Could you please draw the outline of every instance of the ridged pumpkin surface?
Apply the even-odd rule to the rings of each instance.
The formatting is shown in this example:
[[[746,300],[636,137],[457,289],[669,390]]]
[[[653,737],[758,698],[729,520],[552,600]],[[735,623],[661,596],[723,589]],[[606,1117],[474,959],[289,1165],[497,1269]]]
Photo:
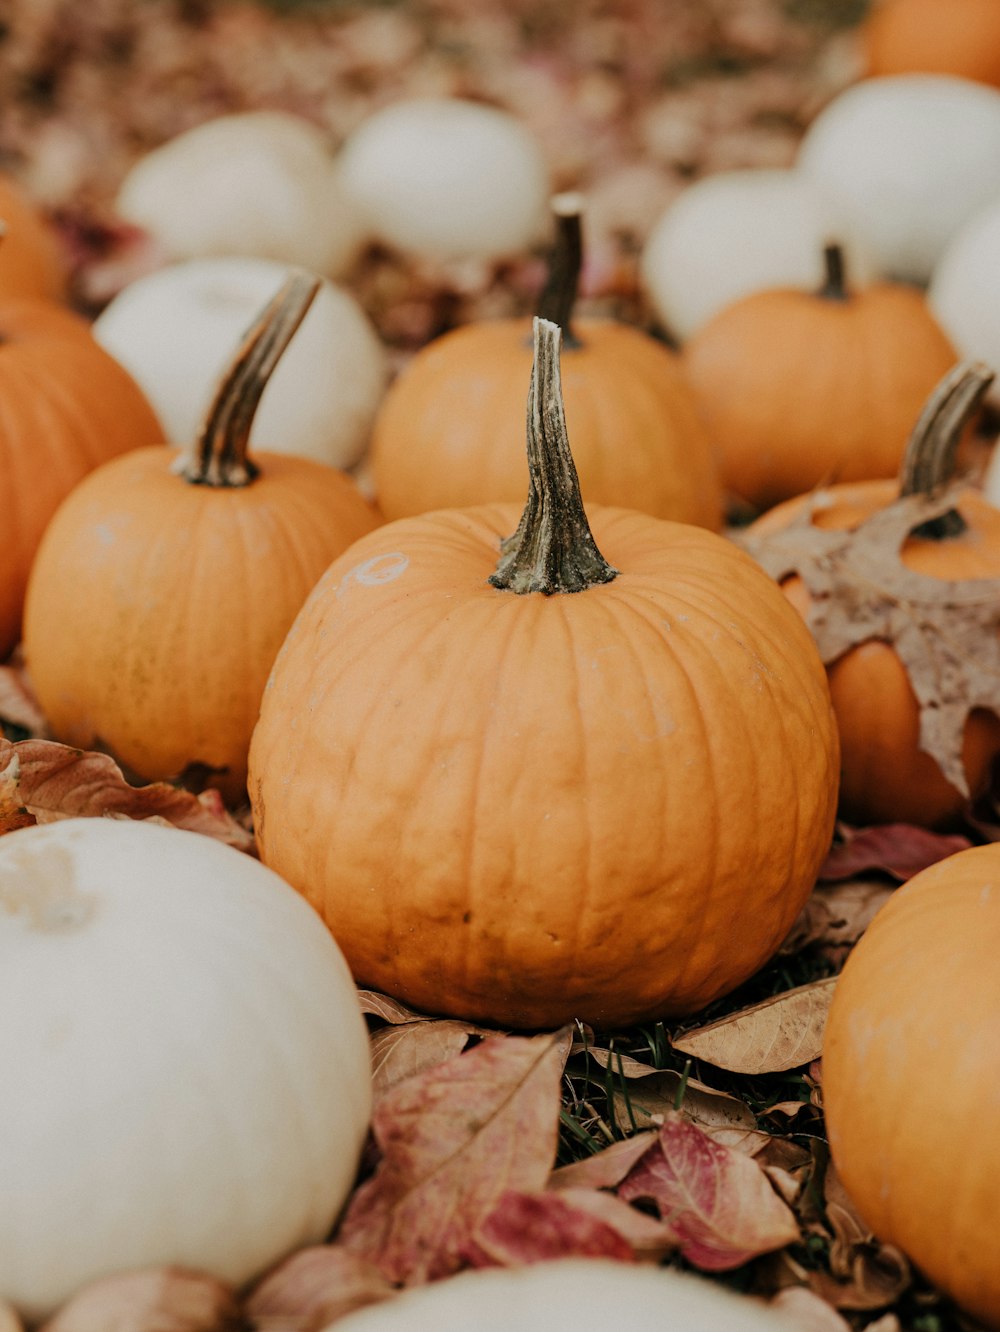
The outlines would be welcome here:
[[[3,557],[0,563],[0,660],[4,659],[18,641],[25,588],[32,559],[49,519],[65,496],[89,471],[128,449],[161,442],[164,434],[143,394],[124,369],[95,343],[85,321],[52,303],[28,300],[5,303],[0,310],[0,498],[3,527]]]
[[[935,759],[918,747],[919,715],[917,700],[902,663],[889,643],[871,639],[828,664],[827,672],[841,739],[841,809],[844,819],[860,824],[906,822],[926,826],[945,825],[957,816],[967,801],[943,776]],[[907,537],[901,552],[905,567],[938,579],[1000,579],[1000,512],[972,488],[962,492],[957,508],[969,527],[963,534],[941,540]],[[898,498],[898,481],[872,481],[832,487],[823,494],[830,502],[814,509],[813,524],[828,530],[850,529]],[[979,708],[971,713],[964,732],[963,757],[966,776],[972,795],[980,794],[988,784],[991,762],[1000,752],[1000,717]],[[779,530],[800,513],[807,499],[801,498],[776,507],[756,522],[751,530],[760,535]],[[786,579],[782,589],[805,618],[811,598],[800,577]]]
[[[742,981],[773,954],[808,894],[831,834],[836,791],[837,741],[822,667],[805,627],[771,580],[731,543],[703,530],[593,505],[589,515],[595,539],[619,576],[575,594],[517,594],[489,586],[502,538],[518,525],[517,507],[493,506],[396,521],[365,538],[330,567],[297,619],[272,672],[251,750],[249,785],[262,858],[302,892],[324,916],[358,979],[423,1009],[521,1027],[546,1027],[577,1017],[605,1026],[697,1009]]]
[[[877,1237],[900,1248],[936,1283],[990,1327],[1000,1327],[1000,1267],[997,1263],[1000,1184],[1000,1153],[995,1129],[1000,1105],[1000,846],[990,845],[964,851],[920,873],[897,891],[873,921],[849,959],[836,988],[825,1033],[823,1057],[824,1104],[832,1156],[847,1190]]]
[[[0,241],[0,298],[36,297],[56,300],[66,294],[66,275],[55,234],[21,189],[8,177],[0,175],[0,221],[3,231]]]
[[[374,423],[371,460],[379,506],[389,520],[438,509],[507,501],[523,503],[529,480],[524,448],[524,396],[532,361],[530,320],[495,320],[458,328],[430,344],[413,360],[387,394]],[[721,522],[721,497],[714,455],[695,398],[673,353],[643,333],[616,322],[580,318],[573,322],[580,346],[565,345],[562,356],[562,383],[568,429],[585,502],[631,507],[651,515],[718,529]]]

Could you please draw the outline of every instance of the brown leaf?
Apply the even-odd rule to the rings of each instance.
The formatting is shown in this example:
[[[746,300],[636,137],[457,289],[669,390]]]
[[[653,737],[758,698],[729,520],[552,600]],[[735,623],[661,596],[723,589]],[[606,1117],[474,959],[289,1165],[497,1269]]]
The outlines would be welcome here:
[[[658,1133],[651,1130],[612,1144],[596,1154],[557,1169],[550,1178],[548,1187],[557,1190],[571,1188],[611,1188],[620,1182],[632,1167],[655,1142]]]
[[[245,1302],[244,1316],[251,1328],[260,1332],[318,1332],[328,1324],[354,1310],[379,1301],[393,1294],[395,1290],[374,1267],[338,1245],[319,1245],[300,1250],[271,1271],[254,1289]]]
[[[850,1332],[850,1326],[828,1303],[806,1287],[789,1285],[770,1301],[770,1306],[786,1317],[802,1332]]]
[[[382,1095],[398,1082],[436,1065],[464,1050],[470,1036],[480,1030],[468,1024],[446,1020],[431,1020],[386,1027],[372,1034],[371,1041],[373,1084],[376,1095]]]
[[[20,770],[20,761],[15,753],[8,754],[6,763],[4,764],[4,750],[0,747],[0,764],[4,765],[0,769],[0,835],[35,824],[34,816],[27,812],[22,803],[18,782]]]
[[[376,991],[360,988],[357,993],[363,1013],[379,1018],[393,1025],[437,1020],[431,1015],[423,1014],[410,1008],[393,998]]]
[[[831,886],[818,886],[813,891],[779,951],[783,954],[793,954],[807,946],[816,944],[826,947],[840,947],[856,943],[877,912],[888,900],[895,888],[880,881],[864,879],[848,881]]]
[[[584,1050],[603,1068],[610,1069],[612,1075],[612,1110],[617,1128],[627,1134],[659,1125],[665,1115],[680,1107],[689,1117],[705,1127],[746,1129],[755,1127],[756,1119],[750,1108],[737,1098],[672,1070],[659,1069],[618,1052],[598,1047],[574,1046],[574,1052]]]
[[[197,796],[163,782],[134,788],[125,780],[118,765],[106,754],[78,750],[52,741],[28,740],[12,743],[0,738],[0,771],[8,770],[13,759],[17,759],[17,791],[20,802],[39,824],[72,817],[115,816],[141,820],[155,818],[174,826],[211,836],[242,851],[254,853],[253,835],[227,812],[217,791],[211,789]]]
[[[809,1284],[816,1293],[840,1309],[863,1310],[884,1307],[894,1302],[910,1284],[912,1279],[908,1263],[900,1251],[877,1240],[861,1218],[844,1188],[834,1165],[830,1161],[824,1175],[825,1217],[833,1237],[829,1255],[830,1273],[814,1272],[809,1274]]]
[[[382,1158],[375,1174],[355,1192],[340,1230],[339,1240],[353,1252],[374,1262],[388,1280],[412,1285],[451,1273],[460,1265],[462,1249],[506,1190],[542,1191],[549,1176],[557,1145],[561,1074],[571,1042],[567,1031],[541,1037],[491,1037],[472,1050],[398,1083],[376,1105],[371,1128]]]
[[[965,796],[969,795],[961,752],[967,716],[979,706],[1000,714],[1000,579],[947,580],[934,578],[907,568],[899,555],[904,541],[916,527],[951,510],[962,487],[952,486],[931,499],[920,496],[902,497],[849,530],[825,530],[812,525],[813,512],[825,501],[819,491],[785,529],[763,535],[744,534],[740,543],[778,582],[795,573],[802,578],[812,598],[807,621],[824,663],[829,663],[860,643],[875,639],[889,642],[905,667],[920,709],[920,748],[934,757],[947,781]]]
[[[956,834],[942,834],[911,825],[897,823],[862,829],[854,829],[839,825],[843,840],[834,843],[817,876],[821,882],[839,881],[875,870],[882,870],[900,881],[904,881],[934,863],[971,846],[969,838]]]
[[[501,1195],[492,1211],[485,1217],[462,1249],[462,1258],[473,1267],[512,1266],[567,1257],[601,1257],[628,1262],[633,1261],[632,1247],[619,1231],[602,1219],[555,1192],[535,1193],[508,1190]]]
[[[683,1257],[702,1270],[719,1271],[732,1269],[759,1255],[799,1240],[799,1230],[793,1213],[775,1193],[755,1159],[721,1145],[679,1114],[670,1114],[660,1131],[659,1138],[618,1189],[619,1196],[626,1200],[648,1199],[654,1203],[661,1217],[676,1234]]]
[[[647,1261],[658,1261],[678,1248],[678,1240],[670,1225],[653,1217],[633,1206],[614,1194],[603,1190],[584,1188],[559,1189],[558,1196],[609,1225],[627,1241],[635,1257]]]
[[[798,987],[674,1038],[671,1042],[675,1049],[730,1071],[751,1075],[788,1070],[808,1063],[820,1055],[824,1028],[836,978],[824,978]]]
[[[23,667],[19,665],[9,664],[0,667],[0,721],[7,722],[38,737],[44,736],[48,731],[47,721],[32,691]]]
[[[239,1312],[232,1289],[212,1276],[179,1268],[167,1267],[132,1272],[100,1279],[86,1286],[76,1294],[41,1328],[39,1332],[226,1332],[239,1326]]]

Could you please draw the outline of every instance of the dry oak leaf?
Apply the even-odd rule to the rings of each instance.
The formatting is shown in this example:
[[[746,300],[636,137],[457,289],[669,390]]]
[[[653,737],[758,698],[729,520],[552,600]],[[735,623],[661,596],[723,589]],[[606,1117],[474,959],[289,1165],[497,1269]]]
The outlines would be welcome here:
[[[166,1267],[131,1272],[99,1279],[82,1288],[41,1328],[39,1332],[231,1332],[240,1327],[239,1311],[232,1289],[213,1276],[176,1267]]]
[[[557,1148],[561,1074],[571,1044],[568,1030],[538,1037],[490,1037],[474,1048],[399,1083],[378,1100],[371,1128],[381,1159],[374,1175],[354,1193],[338,1235],[339,1242],[356,1254],[372,1261],[389,1281],[411,1285],[448,1275],[461,1267],[463,1249],[507,1189],[533,1192],[545,1189]]]
[[[843,840],[834,843],[819,872],[819,882],[843,881],[871,871],[881,870],[902,882],[931,865],[971,846],[970,840],[958,834],[941,834],[912,825],[896,823],[856,830],[840,823],[838,828]]]
[[[300,1250],[273,1269],[255,1287],[245,1302],[243,1312],[245,1321],[254,1332],[318,1332],[332,1322],[355,1310],[389,1297],[395,1290],[372,1265],[337,1245],[317,1245]]]
[[[919,747],[934,758],[947,781],[968,798],[969,792],[962,759],[962,742],[967,715],[978,706],[1000,714],[1000,579],[948,580],[933,578],[905,567],[900,556],[901,547],[914,528],[951,510],[961,486],[950,487],[932,499],[921,496],[902,497],[850,530],[824,530],[812,525],[812,515],[825,501],[820,491],[785,529],[762,536],[743,534],[738,542],[777,582],[798,573],[812,597],[807,622],[824,663],[830,663],[860,643],[875,639],[890,643],[906,670],[920,709]]]
[[[48,729],[47,721],[28,683],[23,667],[9,663],[0,667],[0,722],[9,723],[38,737],[44,736]]]
[[[824,949],[842,948],[856,942],[895,889],[881,880],[857,879],[829,886],[821,885],[814,889],[779,951],[783,955],[793,954],[810,945],[819,945]]]
[[[472,1267],[510,1267],[568,1257],[598,1257],[630,1262],[634,1260],[633,1247],[622,1233],[605,1219],[575,1204],[572,1200],[556,1192],[540,1193],[506,1190],[462,1248],[461,1258]],[[613,1199],[624,1209],[628,1205]]]
[[[135,788],[129,784],[113,759],[103,753],[83,751],[52,741],[30,739],[12,743],[0,737],[0,780],[15,762],[17,798],[34,822],[42,824],[66,818],[112,816],[141,820],[154,818],[180,828],[208,835],[249,854],[254,852],[253,835],[227,812],[217,791],[211,789],[197,796],[163,782]]]
[[[730,1270],[758,1256],[797,1241],[800,1236],[794,1213],[778,1196],[754,1158],[724,1146],[676,1112],[665,1121],[655,1146],[649,1150],[618,1189],[618,1196],[628,1201],[643,1199],[654,1203],[662,1220],[674,1231],[684,1258],[703,1271]]]
[[[795,988],[673,1038],[671,1043],[675,1049],[728,1071],[751,1075],[783,1071],[809,1063],[821,1054],[824,1027],[837,978],[823,978]]]

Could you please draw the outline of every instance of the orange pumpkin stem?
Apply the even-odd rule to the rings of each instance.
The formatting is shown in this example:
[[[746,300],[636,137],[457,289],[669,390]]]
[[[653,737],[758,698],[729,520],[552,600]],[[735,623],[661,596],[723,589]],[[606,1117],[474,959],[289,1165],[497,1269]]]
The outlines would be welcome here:
[[[502,556],[489,582],[497,588],[523,594],[537,591],[546,595],[576,592],[613,580],[618,572],[603,558],[595,543],[584,509],[576,470],[569,445],[562,399],[559,356],[562,331],[556,323],[536,317],[533,322],[534,356],[528,399],[527,428],[529,487],[527,502],[516,532],[502,544]]]
[[[824,283],[817,294],[824,300],[845,301],[851,299],[846,283],[846,268],[843,248],[838,244],[831,244],[824,247]]]
[[[582,226],[583,196],[575,191],[554,195],[550,202],[556,223],[556,239],[550,256],[547,282],[540,296],[536,312],[538,317],[560,325],[565,344],[569,348],[580,345],[571,328],[571,320],[578,293],[579,277],[582,265]]]
[[[205,418],[193,450],[182,461],[177,470],[190,483],[226,487],[241,487],[251,483],[259,471],[248,455],[248,441],[257,407],[270,377],[318,292],[322,280],[309,273],[298,270],[292,273],[247,331],[225,374]]]
[[[965,426],[979,407],[994,377],[994,372],[981,362],[958,363],[938,384],[925,404],[909,438],[900,471],[900,498],[918,495],[933,496],[951,481],[954,471],[958,444]],[[914,531],[924,538],[941,539],[959,535],[966,530],[966,523],[957,509],[951,509],[939,517],[928,521]]]

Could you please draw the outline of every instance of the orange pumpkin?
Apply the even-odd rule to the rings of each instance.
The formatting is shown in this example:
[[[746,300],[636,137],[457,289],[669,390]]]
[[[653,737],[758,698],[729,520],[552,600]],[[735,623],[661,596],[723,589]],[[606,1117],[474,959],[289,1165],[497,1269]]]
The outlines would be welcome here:
[[[898,468],[912,423],[928,393],[956,359],[953,348],[930,314],[922,293],[903,284],[880,283],[852,292],[845,287],[841,251],[833,245],[826,250],[828,274],[824,289],[814,294],[789,289],[758,292],[728,306],[695,333],[683,349],[683,362],[719,451],[723,484],[734,496],[759,510],[822,484],[892,476]]]
[[[889,643],[872,638],[829,662],[827,668],[841,740],[841,809],[844,819],[860,824],[904,822],[927,826],[946,826],[958,817],[969,798],[946,778],[936,760],[920,747],[920,716],[918,703],[904,665]],[[977,407],[992,378],[991,372],[962,365],[942,381],[914,430],[899,480],[845,484],[777,506],[750,527],[748,548],[759,557],[766,552],[768,535],[782,531],[811,505],[811,524],[827,530],[850,530],[905,495],[934,495],[951,476],[959,435],[966,417]],[[942,580],[1000,579],[1000,512],[970,485],[956,495],[957,520],[910,532],[900,551],[905,568]],[[974,796],[986,789],[993,759],[1000,753],[1000,717],[979,707],[970,713],[963,734],[962,765],[969,792]],[[782,590],[806,619],[813,601],[801,577],[785,577]]]
[[[865,1221],[879,1238],[902,1249],[932,1281],[990,1327],[1000,1328],[1000,1268],[996,1260],[1000,1163],[995,1126],[1000,1100],[1000,845],[965,850],[926,869],[900,888],[879,912],[849,958],[835,990],[823,1041],[823,1096],[832,1157],[845,1186]]]
[[[65,265],[54,233],[39,211],[9,176],[0,175],[0,297],[38,297],[57,300],[65,295],[66,283]]]
[[[539,312],[564,328],[563,385],[566,412],[584,498],[589,502],[628,506],[659,516],[719,529],[721,502],[714,458],[693,396],[674,353],[644,333],[612,320],[580,319],[570,324],[580,265],[580,198],[565,194],[556,198],[558,238]],[[448,507],[499,501],[521,502],[529,480],[522,444],[524,389],[532,364],[531,320],[504,319],[476,323],[449,332],[418,353],[388,392],[372,427],[371,464],[379,506],[389,520]]]
[[[1000,2],[994,0],[928,0],[883,0],[873,8],[862,29],[861,38],[865,71],[870,77],[915,72],[946,74],[1000,86]]]
[[[745,979],[774,952],[809,892],[830,839],[836,792],[837,740],[822,668],[805,627],[775,586],[736,546],[713,533],[626,510],[592,506],[588,525],[569,451],[559,392],[557,325],[538,320],[538,350],[529,403],[530,496],[515,535],[518,509],[507,504],[445,511],[392,522],[359,542],[331,566],[300,613],[275,664],[252,743],[249,785],[261,855],[322,912],[360,982],[392,993],[423,1010],[526,1028],[554,1026],[576,1016],[605,1027],[699,1008]]]
[[[51,302],[28,299],[3,303],[0,307],[0,490],[3,508],[3,557],[0,575],[0,661],[8,655],[20,636],[23,602],[30,566],[48,521],[66,495],[89,471],[135,445],[161,442],[163,433],[149,404],[127,372],[95,342],[85,321]]]
[[[254,327],[224,380],[195,447],[186,457],[167,447],[140,449],[100,469],[71,495],[51,524],[32,570],[25,616],[25,653],[36,691],[57,738],[85,748],[102,744],[144,779],[172,778],[193,767],[209,770],[212,783],[234,800],[245,792],[246,754],[267,672],[294,616],[326,565],[355,538],[376,526],[376,514],[344,473],[305,459],[265,452],[248,460],[246,446],[253,414],[269,373],[318,290],[318,281],[299,275],[285,285]]]

